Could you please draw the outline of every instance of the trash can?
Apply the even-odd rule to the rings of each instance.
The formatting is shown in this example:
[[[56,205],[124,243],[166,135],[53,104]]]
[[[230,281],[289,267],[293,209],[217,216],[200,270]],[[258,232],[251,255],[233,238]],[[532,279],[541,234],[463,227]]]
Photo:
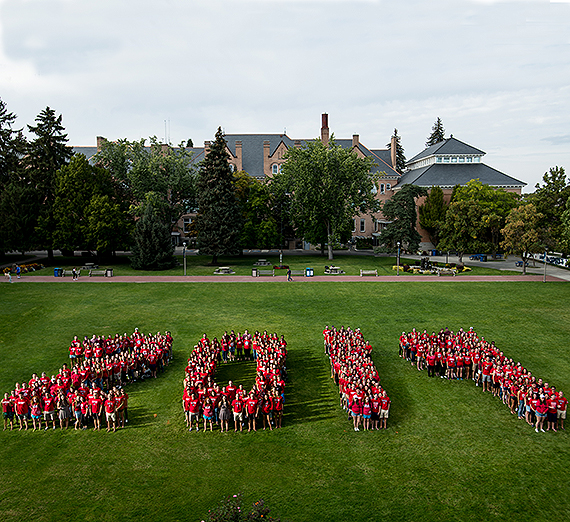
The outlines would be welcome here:
[[[106,271],[105,276],[108,277],[113,277],[113,268],[107,268]]]
[[[487,255],[482,254],[480,257],[480,261],[483,262],[487,262]]]
[[[252,268],[252,277],[257,277],[258,275],[258,269],[256,268]]]
[[[62,277],[63,275],[63,269],[61,268],[54,268],[54,277]]]
[[[431,251],[431,255],[434,256],[438,255],[437,254],[437,249],[436,251],[435,249]]]
[[[313,268],[307,267],[305,270],[305,276],[308,277],[313,277],[314,273],[314,272]]]

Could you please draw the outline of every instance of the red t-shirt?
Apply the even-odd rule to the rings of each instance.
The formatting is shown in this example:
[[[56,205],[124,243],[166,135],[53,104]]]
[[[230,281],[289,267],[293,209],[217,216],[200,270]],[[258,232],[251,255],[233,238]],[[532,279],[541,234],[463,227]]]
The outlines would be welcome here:
[[[15,408],[16,414],[20,415],[24,415],[28,413],[29,408],[29,404],[27,399],[19,397],[15,401],[14,406],[15,404]]]
[[[244,404],[242,400],[238,398],[237,398],[232,401],[232,407],[234,412],[237,413],[241,413]]]
[[[381,397],[380,399],[381,409],[384,410],[388,410],[390,405],[391,401],[389,397]]]
[[[3,413],[12,413],[14,410],[14,408],[11,400],[9,399],[2,399],[2,403]]]
[[[103,403],[103,401],[101,398],[97,398],[93,397],[89,401],[92,413],[95,414],[99,414],[101,410],[101,407]]]
[[[115,412],[116,406],[116,404],[115,399],[107,399],[105,402],[105,410],[107,413],[111,413]]]
[[[558,401],[557,409],[562,411],[566,411],[567,407],[568,400],[564,397],[560,397],[559,396]]]
[[[255,413],[257,408],[258,400],[254,398],[248,398],[246,402],[247,410],[249,415],[250,414],[251,415]]]

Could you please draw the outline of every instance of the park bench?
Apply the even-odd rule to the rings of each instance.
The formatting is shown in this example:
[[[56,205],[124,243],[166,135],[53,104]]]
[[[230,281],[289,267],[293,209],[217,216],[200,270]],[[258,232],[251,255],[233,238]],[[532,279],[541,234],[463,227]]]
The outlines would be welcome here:
[[[101,275],[102,276],[106,276],[106,270],[104,269],[98,270],[94,269],[90,269],[92,270],[89,270],[89,277]]]
[[[345,273],[340,267],[336,266],[325,266],[325,274],[330,275],[334,275],[343,274]]]
[[[85,263],[83,267],[82,265],[82,270],[90,270],[96,269],[100,268],[94,263]]]
[[[297,269],[293,270],[292,268],[291,272],[291,276],[304,276],[305,274],[305,270],[303,269]]]
[[[439,269],[437,273],[438,276],[444,276],[448,275],[455,276],[456,274],[457,273],[453,270],[449,269]]]
[[[265,259],[259,259],[258,261],[254,263],[254,266],[270,266],[271,264],[270,262]]]
[[[361,277],[367,275],[373,276],[377,276],[377,269],[360,269],[360,275]]]
[[[62,277],[69,276],[73,276],[73,270],[65,270],[65,268],[62,272]],[[79,270],[78,273],[79,275]]]
[[[274,269],[270,269],[272,270],[258,270],[257,273],[258,276],[273,276],[275,275],[274,271],[275,273]]]
[[[223,274],[234,274],[235,272],[229,267],[220,267],[215,270],[214,274],[218,275]]]

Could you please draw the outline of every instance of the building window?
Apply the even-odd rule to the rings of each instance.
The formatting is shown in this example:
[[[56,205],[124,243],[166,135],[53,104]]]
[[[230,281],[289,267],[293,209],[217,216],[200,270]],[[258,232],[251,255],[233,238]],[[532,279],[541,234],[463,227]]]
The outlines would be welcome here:
[[[380,185],[380,194],[385,194],[385,185],[386,184],[382,183]]]
[[[378,223],[377,219],[373,218],[374,227],[374,231],[377,232],[378,232]]]
[[[468,157],[466,158],[465,158],[467,163],[471,163],[473,160],[473,158],[472,157]]]
[[[463,163],[465,162],[465,158],[463,157],[459,157],[458,159],[459,163]]]
[[[444,157],[443,160],[444,163],[448,163],[450,162],[450,158],[448,157]]]
[[[192,218],[188,217],[184,217],[186,218],[183,218],[183,230],[185,234],[188,234],[190,231],[190,227],[192,222]]]
[[[360,232],[363,233],[365,232],[366,225],[365,224],[365,219],[360,219]]]
[[[391,189],[391,185],[392,184],[388,183],[386,185],[386,191],[392,190]]]
[[[436,159],[437,163],[442,163],[443,159],[442,157],[438,156]]]
[[[473,158],[473,162],[478,163],[480,162],[480,157],[477,156]]]
[[[236,166],[232,163],[229,164],[230,168],[230,169],[232,173],[236,171]]]
[[[275,164],[272,165],[272,174],[277,174],[279,173],[281,169],[281,165],[279,165],[275,163]]]
[[[457,163],[458,158],[454,156],[454,157],[451,158],[451,162],[453,163]]]
[[[353,219],[353,228],[352,232],[356,232],[356,221],[357,220]]]

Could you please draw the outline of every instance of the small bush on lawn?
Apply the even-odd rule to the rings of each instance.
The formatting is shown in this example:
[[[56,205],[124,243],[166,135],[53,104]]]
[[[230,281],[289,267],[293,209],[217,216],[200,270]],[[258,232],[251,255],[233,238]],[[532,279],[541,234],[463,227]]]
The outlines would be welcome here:
[[[238,493],[237,495],[229,496],[220,502],[219,506],[214,510],[209,510],[209,522],[231,522],[269,521],[278,522],[281,520],[269,516],[270,509],[266,507],[265,502],[261,499],[253,504],[251,509],[248,513],[243,509],[242,502],[243,504],[242,493]]]

